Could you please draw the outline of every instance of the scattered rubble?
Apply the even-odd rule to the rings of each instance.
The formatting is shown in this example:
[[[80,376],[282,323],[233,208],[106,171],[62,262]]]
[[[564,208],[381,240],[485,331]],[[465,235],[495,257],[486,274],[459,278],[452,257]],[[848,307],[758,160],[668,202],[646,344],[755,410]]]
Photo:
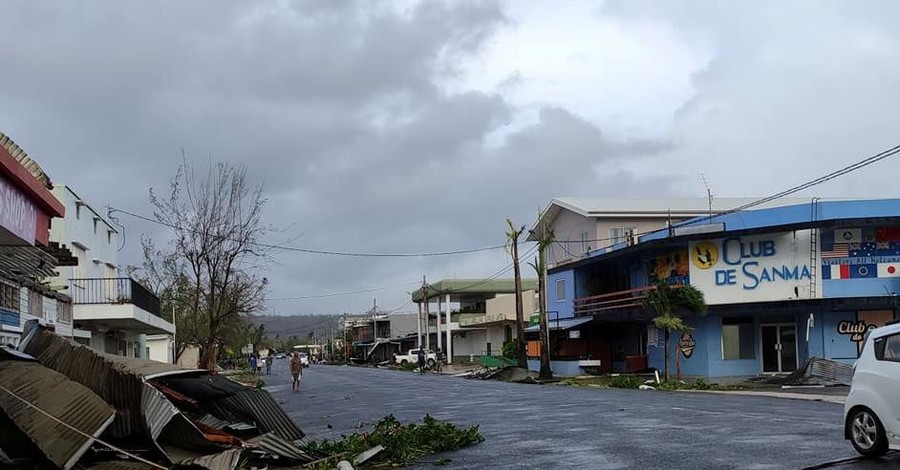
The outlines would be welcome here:
[[[500,368],[486,368],[479,370],[469,372],[466,376],[468,378],[483,380],[494,380],[507,382],[528,383],[537,383],[537,373],[526,369],[515,366],[508,366]]]
[[[211,470],[233,470],[241,463],[262,468],[296,467],[314,461],[298,444],[304,434],[266,391],[246,386],[204,370],[182,369],[170,364],[103,354],[33,324],[24,335],[18,351],[3,351],[0,355],[0,425],[0,464],[4,468],[47,468],[105,470],[129,470],[165,468],[205,468]]]

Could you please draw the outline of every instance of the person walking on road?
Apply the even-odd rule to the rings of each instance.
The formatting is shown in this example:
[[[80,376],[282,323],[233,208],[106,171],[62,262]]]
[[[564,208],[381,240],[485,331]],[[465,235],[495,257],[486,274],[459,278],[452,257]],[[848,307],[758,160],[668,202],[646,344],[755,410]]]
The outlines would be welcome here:
[[[256,375],[257,373],[257,359],[255,355],[251,354],[249,358],[249,363],[252,375]]]
[[[266,356],[265,363],[266,371],[266,375],[270,375],[272,363],[273,363],[273,357],[271,353],[271,352]]]
[[[299,390],[299,381],[303,369],[301,360],[298,353],[296,351],[292,353],[290,364],[290,368],[292,379],[292,391],[296,391]]]
[[[423,349],[421,347],[418,351],[417,356],[417,360],[420,374],[425,372],[425,357],[426,357]]]

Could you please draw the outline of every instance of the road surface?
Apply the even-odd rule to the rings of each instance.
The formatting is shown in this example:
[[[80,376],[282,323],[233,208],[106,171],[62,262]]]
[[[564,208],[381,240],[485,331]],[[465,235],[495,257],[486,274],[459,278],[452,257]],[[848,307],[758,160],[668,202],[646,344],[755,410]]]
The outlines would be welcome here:
[[[426,414],[461,425],[478,424],[486,442],[445,455],[426,457],[419,468],[436,468],[427,463],[443,456],[452,460],[444,469],[486,468],[695,469],[798,469],[814,467],[847,469],[890,468],[900,465],[900,455],[876,461],[859,461],[849,442],[842,439],[841,405],[820,402],[758,397],[515,384],[377,369],[318,365],[304,371],[300,392],[291,392],[286,360],[276,361],[272,375],[264,378],[267,388],[311,438],[336,438],[353,432],[358,425],[372,424],[389,413],[404,421],[419,421]]]

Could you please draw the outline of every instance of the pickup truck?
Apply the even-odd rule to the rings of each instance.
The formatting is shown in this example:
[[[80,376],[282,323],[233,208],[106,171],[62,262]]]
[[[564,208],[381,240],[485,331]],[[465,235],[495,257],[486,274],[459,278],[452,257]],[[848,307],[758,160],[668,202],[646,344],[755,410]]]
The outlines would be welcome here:
[[[405,354],[394,354],[394,362],[398,364],[404,365],[408,363],[414,364],[418,364],[418,349],[411,349]],[[432,350],[428,350],[426,353],[426,362],[429,368],[435,365],[437,358],[436,353]]]

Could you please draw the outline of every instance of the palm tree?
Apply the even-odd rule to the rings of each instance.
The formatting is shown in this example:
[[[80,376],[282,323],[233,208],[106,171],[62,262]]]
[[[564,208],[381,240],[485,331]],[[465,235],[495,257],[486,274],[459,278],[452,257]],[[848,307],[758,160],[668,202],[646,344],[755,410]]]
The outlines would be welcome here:
[[[546,280],[547,272],[546,251],[554,242],[554,234],[552,230],[542,229],[537,241],[538,245],[538,255],[533,263],[529,263],[534,269],[538,276],[539,303],[540,321],[540,359],[539,380],[546,380],[552,379],[552,370],[550,365],[549,344],[549,334],[548,315],[546,307],[547,303],[547,291]]]
[[[527,368],[527,364],[526,351],[524,339],[524,319],[521,278],[519,259],[518,246],[519,238],[525,230],[525,226],[516,229],[511,219],[505,219],[510,229],[506,234],[507,238],[506,248],[510,253],[513,261],[515,281],[516,309],[516,343],[515,341],[517,365],[522,368]]]
[[[665,369],[664,374],[665,380],[669,381],[669,343],[670,333],[674,331],[683,334],[689,333],[692,329],[684,321],[680,314],[684,313],[705,314],[707,308],[703,292],[690,285],[671,286],[666,281],[661,281],[649,292],[644,300],[645,308],[653,310],[657,315],[653,320],[654,325],[658,328],[664,329],[664,340],[665,354],[664,365]]]

